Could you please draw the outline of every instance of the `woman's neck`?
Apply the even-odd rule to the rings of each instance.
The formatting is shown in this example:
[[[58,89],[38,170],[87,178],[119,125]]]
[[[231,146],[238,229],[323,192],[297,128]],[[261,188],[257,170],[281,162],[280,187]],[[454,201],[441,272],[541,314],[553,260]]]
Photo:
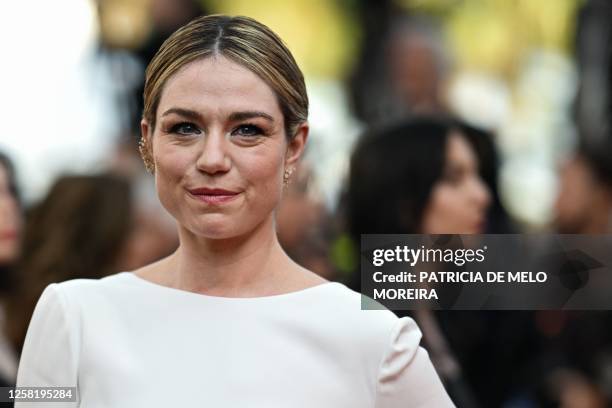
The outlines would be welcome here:
[[[217,296],[263,296],[276,291],[288,277],[295,273],[299,268],[285,253],[277,240],[273,220],[271,219],[260,225],[251,232],[239,237],[223,240],[216,240],[200,237],[180,227],[179,234],[181,244],[178,250],[168,258],[167,271],[169,279],[168,285],[180,289]]]

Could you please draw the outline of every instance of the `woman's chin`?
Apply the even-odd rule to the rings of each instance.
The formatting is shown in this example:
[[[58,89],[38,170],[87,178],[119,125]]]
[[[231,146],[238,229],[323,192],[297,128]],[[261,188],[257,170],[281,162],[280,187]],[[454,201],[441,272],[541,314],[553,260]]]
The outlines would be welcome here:
[[[232,239],[249,236],[269,224],[273,223],[271,212],[268,218],[260,221],[252,217],[216,213],[214,214],[202,214],[195,217],[187,218],[185,217],[179,221],[180,228],[187,230],[189,234],[199,238],[208,239],[223,240]]]
[[[199,237],[206,239],[215,240],[225,240],[229,239],[234,238],[240,235],[238,232],[230,230],[224,226],[219,227],[215,226],[213,227],[208,227],[200,228],[195,231],[195,234]]]
[[[209,220],[205,221],[199,220],[196,222],[183,224],[183,229],[187,230],[188,233],[198,238],[211,239],[219,239],[219,240],[231,238],[239,235],[239,231],[227,222],[227,220]]]

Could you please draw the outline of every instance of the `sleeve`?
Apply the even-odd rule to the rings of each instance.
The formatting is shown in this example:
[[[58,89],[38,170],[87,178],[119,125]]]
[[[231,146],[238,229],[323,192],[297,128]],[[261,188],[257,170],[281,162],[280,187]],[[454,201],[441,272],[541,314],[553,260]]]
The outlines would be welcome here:
[[[77,387],[78,348],[77,323],[72,315],[58,284],[50,284],[43,292],[36,306],[30,322],[20,360],[17,377],[17,387]],[[76,395],[77,402],[24,402],[15,402],[15,408],[42,407],[68,408],[78,407],[78,395]]]
[[[414,320],[409,317],[399,318],[393,329],[389,346],[383,357],[379,370],[375,408],[440,408],[455,407],[447,393],[429,358],[427,351],[419,345],[422,334]]]

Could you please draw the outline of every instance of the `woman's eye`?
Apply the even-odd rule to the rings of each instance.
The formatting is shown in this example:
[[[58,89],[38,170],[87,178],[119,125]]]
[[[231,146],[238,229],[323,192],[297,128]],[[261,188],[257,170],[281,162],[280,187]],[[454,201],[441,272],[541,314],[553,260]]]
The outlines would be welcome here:
[[[184,135],[199,134],[200,130],[193,124],[185,122],[181,123],[179,123],[173,126],[170,131],[177,134]]]
[[[249,137],[256,136],[263,134],[263,133],[262,129],[257,126],[253,125],[247,125],[249,124],[245,125],[241,125],[236,128],[232,133],[233,135]]]

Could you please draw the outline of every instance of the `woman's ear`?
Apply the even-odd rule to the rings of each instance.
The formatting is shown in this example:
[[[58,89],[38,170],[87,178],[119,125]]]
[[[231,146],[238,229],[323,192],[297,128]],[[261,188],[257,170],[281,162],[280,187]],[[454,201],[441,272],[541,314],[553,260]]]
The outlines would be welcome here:
[[[145,166],[146,170],[150,173],[154,173],[154,163],[152,151],[152,145],[151,141],[152,133],[152,129],[150,125],[147,120],[143,118],[140,123],[141,127],[141,138],[139,142],[139,150],[140,154]]]
[[[297,128],[296,132],[294,136],[288,143],[287,150],[285,158],[285,163],[288,165],[296,165],[305,148],[305,147],[309,132],[309,126],[307,122],[302,122]]]
[[[149,131],[149,124],[147,120],[143,118],[140,123],[141,131],[141,136],[142,138],[146,138],[150,135],[148,135]]]

